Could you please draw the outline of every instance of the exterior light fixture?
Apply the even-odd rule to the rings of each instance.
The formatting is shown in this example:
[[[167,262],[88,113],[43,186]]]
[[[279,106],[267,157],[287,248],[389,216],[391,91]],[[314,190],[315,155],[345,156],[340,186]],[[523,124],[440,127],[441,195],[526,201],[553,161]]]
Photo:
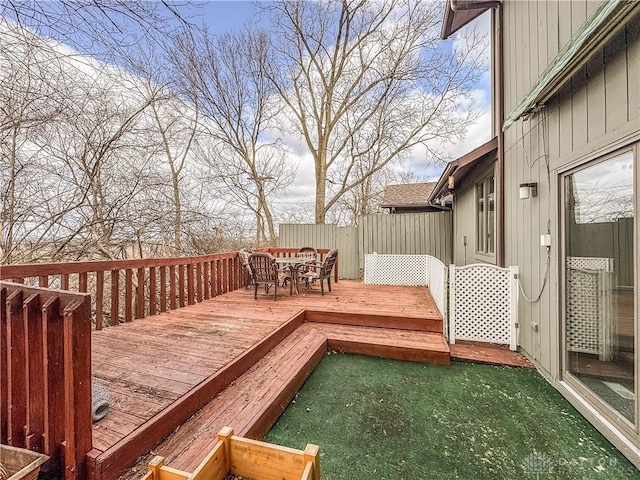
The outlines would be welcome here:
[[[530,197],[536,197],[538,194],[538,183],[524,183],[519,185],[519,199],[526,199]]]
[[[448,188],[451,190],[453,190],[455,186],[455,180],[454,176],[449,176],[448,179]]]

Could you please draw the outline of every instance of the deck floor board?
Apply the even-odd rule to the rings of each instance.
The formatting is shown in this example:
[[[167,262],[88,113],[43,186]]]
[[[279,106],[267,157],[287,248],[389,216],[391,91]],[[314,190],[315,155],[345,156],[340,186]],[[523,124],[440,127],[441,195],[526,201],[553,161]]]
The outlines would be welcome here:
[[[252,289],[242,289],[216,297],[198,304],[96,331],[92,335],[92,363],[93,375],[105,381],[111,394],[113,407],[104,419],[94,424],[93,437],[95,448],[104,451],[131,432],[177,400],[186,392],[242,354],[301,310],[308,309],[342,312],[433,317],[438,310],[425,287],[369,286],[356,281],[341,281],[331,286],[333,291],[322,296],[317,285],[311,290],[301,289],[300,295],[289,296],[289,289],[279,289],[277,302],[261,288],[255,301]]]

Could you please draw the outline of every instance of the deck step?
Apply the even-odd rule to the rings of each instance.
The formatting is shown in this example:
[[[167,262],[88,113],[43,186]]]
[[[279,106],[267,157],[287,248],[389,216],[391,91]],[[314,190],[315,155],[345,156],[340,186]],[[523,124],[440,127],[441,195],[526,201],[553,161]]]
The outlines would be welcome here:
[[[381,328],[312,322],[312,326],[327,337],[329,348],[340,352],[373,356],[384,358],[429,363],[450,364],[450,352],[448,343],[442,334],[433,332],[400,330],[392,328]]]
[[[325,336],[308,323],[299,328],[286,338],[268,354],[186,422],[173,434],[154,449],[154,453],[165,457],[170,466],[191,472],[201,461],[204,453],[210,450],[215,441],[217,432],[224,426],[232,426],[237,435],[260,439],[265,435],[292,399],[326,352],[327,341]]]
[[[438,314],[434,313],[420,316],[407,315],[400,312],[392,314],[383,314],[371,312],[347,312],[329,308],[321,310],[305,309],[305,317],[307,321],[333,324],[383,328],[390,329],[408,330],[438,333],[443,333],[443,324],[442,317]]]

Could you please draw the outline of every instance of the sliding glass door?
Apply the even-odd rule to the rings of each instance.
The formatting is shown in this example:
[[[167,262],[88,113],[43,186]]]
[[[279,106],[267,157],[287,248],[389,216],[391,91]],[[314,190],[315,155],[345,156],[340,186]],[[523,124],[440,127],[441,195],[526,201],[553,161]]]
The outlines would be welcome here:
[[[636,286],[635,217],[637,209],[636,186],[636,161],[633,148],[581,167],[564,176],[564,310],[564,370],[585,396],[604,412],[612,413],[611,418],[623,418],[622,423],[636,424],[636,334],[635,290]]]

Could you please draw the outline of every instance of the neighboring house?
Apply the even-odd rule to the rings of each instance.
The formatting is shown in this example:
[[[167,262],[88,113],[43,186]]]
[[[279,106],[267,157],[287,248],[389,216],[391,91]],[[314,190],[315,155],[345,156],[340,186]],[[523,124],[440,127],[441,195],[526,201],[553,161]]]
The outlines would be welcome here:
[[[419,213],[439,211],[443,209],[436,206],[431,205],[428,200],[436,183],[434,182],[425,182],[420,183],[393,185],[389,185],[385,187],[381,208],[389,209],[389,213],[395,214],[408,213]]]
[[[470,154],[449,165],[430,199],[435,202],[448,191],[448,176],[453,176],[454,209],[456,217],[455,260],[460,264],[462,238],[467,237],[467,262],[488,261],[501,266],[518,266],[523,293],[519,302],[520,348],[556,388],[630,460],[640,467],[638,332],[639,229],[635,218],[640,207],[640,2],[573,0],[569,1],[533,0],[478,1],[448,0],[442,34],[444,39],[488,9],[492,14],[494,140],[479,149],[483,156]],[[468,164],[476,165],[467,174],[460,171]]]

